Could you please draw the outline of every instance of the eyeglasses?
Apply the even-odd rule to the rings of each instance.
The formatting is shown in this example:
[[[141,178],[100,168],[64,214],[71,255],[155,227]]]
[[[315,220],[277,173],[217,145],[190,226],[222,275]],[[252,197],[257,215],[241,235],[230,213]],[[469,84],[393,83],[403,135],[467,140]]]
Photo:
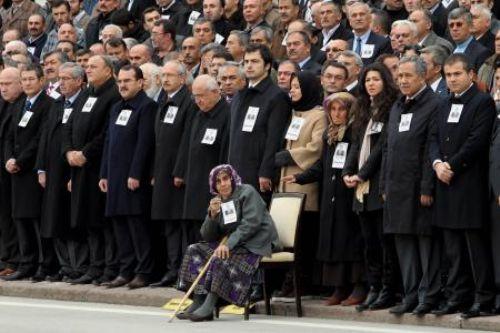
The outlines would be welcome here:
[[[325,51],[326,53],[333,52],[341,52],[345,51],[344,49],[336,48],[326,48]]]
[[[465,24],[462,22],[451,22],[448,24],[450,28],[454,28],[455,26],[459,28],[463,26]]]

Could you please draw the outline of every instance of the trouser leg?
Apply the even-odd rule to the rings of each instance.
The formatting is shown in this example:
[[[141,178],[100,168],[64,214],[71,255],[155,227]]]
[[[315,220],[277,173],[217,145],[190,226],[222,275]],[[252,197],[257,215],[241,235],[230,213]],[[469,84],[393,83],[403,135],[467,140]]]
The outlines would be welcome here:
[[[422,277],[419,288],[419,303],[436,304],[438,303],[440,294],[441,286],[440,266],[441,257],[440,248],[435,237],[432,235],[430,236],[418,236],[419,249],[420,255],[420,264],[422,268]]]
[[[104,258],[105,254],[104,237],[104,232],[102,227],[92,227],[87,229],[88,234],[89,259],[89,268],[86,274],[94,278],[98,278],[102,276],[104,269],[105,262]]]
[[[130,216],[125,219],[127,219],[128,225],[137,263],[134,273],[149,277],[153,270],[153,262],[151,250],[151,239],[150,230],[148,226],[148,222],[143,216]]]
[[[174,220],[169,220],[165,221],[164,220],[166,245],[167,253],[167,274],[173,274],[177,275],[180,267],[182,251],[182,221]]]
[[[116,238],[117,250],[118,259],[120,264],[119,275],[127,279],[133,278],[134,273],[134,269],[136,265],[136,261],[133,243],[130,233],[129,226],[125,217],[115,217],[112,219],[114,234]]]
[[[56,255],[60,268],[60,274],[69,276],[73,274],[74,270],[70,254],[70,241],[62,237],[54,238],[54,243],[53,241],[55,255]]]
[[[111,279],[117,276],[119,272],[119,262],[117,252],[116,240],[113,229],[113,226],[110,220],[107,220],[105,224],[103,232],[104,232],[104,241],[105,261],[104,276],[109,279]]]
[[[382,274],[383,258],[382,247],[378,235],[379,233],[377,224],[372,218],[372,214],[365,212],[359,214],[359,218],[364,244],[364,253],[367,276],[368,283],[374,288],[379,291],[382,287]]]
[[[395,245],[399,261],[401,271],[404,293],[404,298],[403,302],[407,304],[414,304],[418,303],[418,296],[419,286],[422,279],[422,270],[420,264],[420,260],[418,236],[405,234],[395,234],[394,237]]]
[[[28,272],[33,273],[37,269],[39,258],[39,246],[38,233],[36,230],[36,225],[37,221],[35,219],[25,218],[20,218],[14,220],[18,237],[20,257],[18,269],[23,272]]]

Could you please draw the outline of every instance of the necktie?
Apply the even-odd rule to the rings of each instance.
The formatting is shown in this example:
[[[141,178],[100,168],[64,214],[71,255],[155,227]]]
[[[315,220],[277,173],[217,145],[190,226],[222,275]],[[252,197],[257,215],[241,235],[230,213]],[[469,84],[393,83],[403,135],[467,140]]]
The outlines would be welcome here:
[[[356,54],[361,55],[361,38],[358,37],[356,41],[357,41],[356,50],[355,48],[355,53],[358,53]]]
[[[23,116],[26,111],[30,111],[31,109],[32,104],[31,103],[29,100],[26,100],[25,106],[24,106],[22,114]]]
[[[71,106],[71,102],[69,100],[65,100],[64,102],[64,106],[65,110],[66,108],[70,108]]]

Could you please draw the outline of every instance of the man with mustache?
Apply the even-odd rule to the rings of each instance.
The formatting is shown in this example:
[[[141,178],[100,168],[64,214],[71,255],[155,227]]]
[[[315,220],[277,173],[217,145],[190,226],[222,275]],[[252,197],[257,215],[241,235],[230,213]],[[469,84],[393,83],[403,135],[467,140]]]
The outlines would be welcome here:
[[[41,55],[42,50],[47,40],[47,34],[43,31],[45,31],[45,24],[46,22],[44,16],[40,14],[34,14],[29,17],[28,22],[28,35],[23,41],[27,46],[29,52],[35,57],[39,59]]]

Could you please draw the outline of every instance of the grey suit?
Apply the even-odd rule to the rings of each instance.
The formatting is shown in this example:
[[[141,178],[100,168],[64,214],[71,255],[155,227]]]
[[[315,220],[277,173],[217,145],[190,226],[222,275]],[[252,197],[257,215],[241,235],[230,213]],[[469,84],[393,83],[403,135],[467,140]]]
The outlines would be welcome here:
[[[438,36],[434,31],[431,31],[424,40],[422,44],[420,44],[424,47],[425,47],[433,45],[437,45],[442,47],[450,54],[453,52],[454,48],[452,44],[450,42],[443,38]]]

